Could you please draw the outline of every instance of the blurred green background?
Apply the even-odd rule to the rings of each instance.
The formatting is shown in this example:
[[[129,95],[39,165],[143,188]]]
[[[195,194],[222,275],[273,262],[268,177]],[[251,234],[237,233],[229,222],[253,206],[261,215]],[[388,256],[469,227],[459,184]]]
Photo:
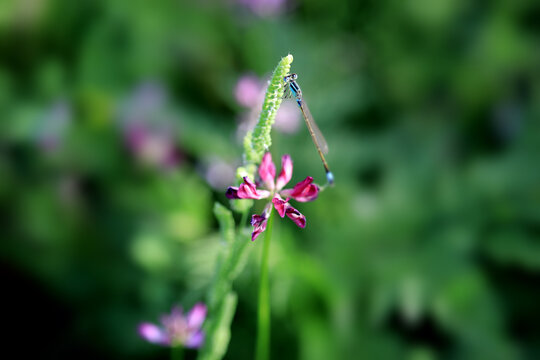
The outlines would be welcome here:
[[[5,0],[0,3],[0,189],[2,224],[1,256],[5,354],[14,351],[20,358],[167,359],[168,350],[143,342],[135,331],[140,321],[155,321],[176,302],[188,307],[205,297],[220,246],[217,224],[211,212],[214,200],[229,205],[223,191],[234,181],[234,170],[241,162],[241,136],[256,115],[258,90],[283,55],[294,54],[293,67],[313,114],[330,145],[328,161],[336,177],[336,186],[323,192],[316,202],[295,205],[307,218],[307,229],[300,230],[290,221],[277,221],[271,247],[272,359],[532,359],[540,357],[540,121],[540,3],[532,1],[409,0],[405,1],[241,0],[205,1]],[[250,244],[247,266],[234,285],[240,297],[227,359],[253,359],[260,241]],[[273,135],[274,160],[289,152],[295,161],[293,183],[311,174],[321,184],[325,174],[298,112],[283,113],[284,119]]]

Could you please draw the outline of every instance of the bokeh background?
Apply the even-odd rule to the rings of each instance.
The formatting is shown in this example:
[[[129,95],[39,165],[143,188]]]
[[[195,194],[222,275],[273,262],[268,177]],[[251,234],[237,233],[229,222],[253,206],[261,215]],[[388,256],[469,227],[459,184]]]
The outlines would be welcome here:
[[[314,203],[296,204],[308,219],[307,229],[300,230],[290,221],[277,221],[271,251],[272,358],[284,359],[532,359],[540,357],[540,79],[540,3],[530,0],[507,1],[421,0],[393,1],[253,0],[153,1],[91,0],[5,0],[0,3],[0,163],[2,308],[3,352],[44,359],[156,359],[169,357],[167,350],[142,341],[135,330],[140,321],[155,321],[176,302],[187,307],[204,299],[220,246],[217,224],[211,211],[214,201],[229,205],[224,193],[241,161],[241,137],[256,118],[266,79],[283,55],[292,54],[304,95],[331,148],[328,157],[337,185],[324,191]],[[227,359],[253,359],[260,241],[251,243],[246,267],[235,283],[239,298]],[[323,184],[324,172],[297,109],[284,102],[272,137],[274,158],[289,152],[295,161],[294,182],[310,175]]]

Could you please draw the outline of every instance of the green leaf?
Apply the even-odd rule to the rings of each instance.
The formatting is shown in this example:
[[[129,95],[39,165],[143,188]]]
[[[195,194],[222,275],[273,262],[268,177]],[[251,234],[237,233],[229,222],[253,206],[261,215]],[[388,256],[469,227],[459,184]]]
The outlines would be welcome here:
[[[199,360],[218,360],[223,358],[227,350],[231,335],[230,328],[235,313],[237,302],[237,294],[230,291],[221,303],[219,308],[208,322],[207,329],[206,341],[204,346],[201,350],[198,357]]]
[[[233,217],[231,211],[219,203],[217,201],[214,205],[214,213],[218,221],[220,226],[220,230],[223,240],[228,244],[232,244],[234,240],[235,236],[235,226]]]
[[[225,355],[228,345],[230,337],[230,325],[235,312],[237,300],[237,296],[232,290],[232,283],[243,267],[247,246],[250,242],[248,233],[240,231],[236,232],[232,212],[217,202],[214,206],[214,212],[219,222],[221,235],[223,239],[223,247],[218,257],[214,278],[207,295],[207,302],[209,309],[209,319],[205,325],[206,335],[206,342],[199,354],[199,359],[220,359]]]

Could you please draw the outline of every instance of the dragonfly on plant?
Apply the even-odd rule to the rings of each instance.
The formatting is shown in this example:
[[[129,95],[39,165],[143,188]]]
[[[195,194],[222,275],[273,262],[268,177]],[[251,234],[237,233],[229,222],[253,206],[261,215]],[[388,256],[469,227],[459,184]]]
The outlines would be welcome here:
[[[315,122],[303,97],[301,89],[296,81],[298,77],[297,74],[293,73],[284,77],[284,81],[286,86],[284,98],[291,98],[295,99],[301,111],[309,132],[316,147],[325,169],[327,180],[330,185],[333,185],[334,181],[334,176],[330,170],[325,158],[324,155],[328,153],[328,146],[324,137]]]

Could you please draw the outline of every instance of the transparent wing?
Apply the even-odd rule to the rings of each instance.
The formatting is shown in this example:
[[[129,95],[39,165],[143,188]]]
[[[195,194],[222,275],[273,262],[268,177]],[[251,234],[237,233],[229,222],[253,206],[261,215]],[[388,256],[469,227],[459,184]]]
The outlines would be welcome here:
[[[326,141],[320,130],[316,124],[307,106],[306,102],[302,98],[301,105],[301,109],[305,120],[313,140],[316,146],[320,149],[323,154],[328,154],[328,146]]]
[[[290,89],[289,84],[286,83],[285,86],[284,92],[283,99],[291,99],[295,98]]]

